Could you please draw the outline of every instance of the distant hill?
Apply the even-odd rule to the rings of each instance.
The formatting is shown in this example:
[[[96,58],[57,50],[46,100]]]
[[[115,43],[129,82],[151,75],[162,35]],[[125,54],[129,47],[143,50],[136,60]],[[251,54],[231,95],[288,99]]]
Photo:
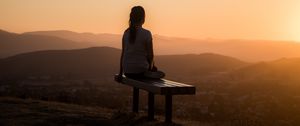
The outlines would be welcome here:
[[[218,76],[218,75],[227,73],[228,72],[234,70],[249,64],[234,58],[216,54],[210,53],[204,53],[198,55],[194,54],[176,55],[169,55],[157,56],[156,58],[156,62],[157,64],[162,70],[167,72],[173,78],[185,78],[191,80],[201,79],[202,78],[212,76]]]
[[[26,34],[21,34],[11,33],[1,30],[0,31],[0,58],[6,57],[22,53],[36,51],[40,50],[61,49],[71,49],[88,47],[92,46],[91,44],[87,43],[80,43],[73,41],[57,37],[49,36],[36,35]]]
[[[237,96],[254,93],[270,94],[275,95],[279,97],[288,96],[298,96],[300,95],[299,91],[300,85],[299,86],[300,80],[299,76],[300,74],[300,58],[291,58],[287,59],[282,59],[274,61],[268,62],[263,62],[252,64],[230,72],[228,74],[214,78],[214,79],[219,81],[220,84],[227,84],[222,86],[233,92],[237,93]]]
[[[300,80],[299,76],[300,74],[300,58],[288,58],[290,59],[283,58],[285,59],[280,59],[275,61],[269,62],[262,62],[251,65],[248,66],[235,71],[230,74],[236,79],[246,81],[273,81],[278,83],[287,84],[292,84],[292,81],[298,83]]]
[[[118,48],[120,48],[121,42],[121,35],[115,34],[108,34],[102,33],[104,34],[85,33],[79,33],[71,31],[63,30],[58,30],[54,31],[41,31],[27,32],[23,34],[34,35],[39,35],[48,36],[57,37],[65,39],[70,40],[77,42],[87,43],[87,42],[92,44],[95,46],[108,46]]]
[[[155,53],[159,55],[189,54],[211,53],[215,53],[233,57],[246,61],[252,62],[263,61],[269,61],[278,59],[283,58],[300,57],[300,43],[291,41],[279,41],[257,40],[228,40],[206,39],[201,40],[185,38],[171,37],[162,36],[153,34],[153,36]],[[120,48],[122,35],[118,34],[104,34],[82,33],[78,33],[70,31],[61,30],[59,31],[40,31],[24,33],[27,34],[42,35],[53,36],[79,42],[91,42],[95,46],[107,46],[111,47]]]
[[[50,76],[58,76],[82,78],[95,78],[110,77],[119,71],[119,60],[121,51],[119,49],[108,47],[94,47],[92,48],[81,49],[71,50],[59,50],[39,51],[30,53],[26,53],[14,56],[0,60],[0,74],[3,78],[5,76],[7,77]],[[235,69],[247,64],[247,63],[233,58],[215,54],[201,54],[199,55],[175,55],[167,56],[169,55],[155,57],[157,66],[162,70],[166,72],[169,78],[175,78],[198,77],[200,76],[203,77],[217,74]]]
[[[107,75],[113,75],[118,68],[117,61],[119,57],[120,50],[112,48],[106,47],[96,47],[92,48],[73,50],[56,50],[40,51],[29,53],[20,54],[12,57],[6,58],[0,61],[1,66],[0,70],[2,75],[23,76],[62,76],[66,77],[70,76],[75,77],[101,77]]]

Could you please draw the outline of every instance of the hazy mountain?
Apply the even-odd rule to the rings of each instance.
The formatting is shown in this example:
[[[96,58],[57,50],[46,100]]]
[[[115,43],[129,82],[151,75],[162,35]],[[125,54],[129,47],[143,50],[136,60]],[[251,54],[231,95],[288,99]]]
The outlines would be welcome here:
[[[119,49],[108,47],[95,47],[91,48],[71,50],[59,50],[41,51],[29,53],[25,53],[0,60],[0,75],[4,76],[5,75],[10,77],[27,76],[58,76],[82,78],[102,78],[111,77],[116,73],[118,73],[119,67],[119,60],[121,51]],[[159,68],[167,73],[168,78],[175,78],[180,79],[190,77],[202,77],[214,75],[220,73],[229,71],[245,65],[246,63],[236,59],[229,57],[219,55],[215,54],[202,54],[198,55],[174,55],[156,56],[156,63]]]
[[[255,62],[260,61],[267,61],[274,60],[285,57],[300,57],[300,43],[289,41],[279,41],[257,40],[228,40],[206,39],[201,40],[193,39],[161,36],[159,35],[153,35],[155,53],[159,55],[189,54],[211,53],[215,53],[233,57],[247,61]],[[92,42],[96,46],[108,46],[113,47],[120,48],[122,36],[117,34],[103,34],[83,33],[79,33],[68,31],[45,31],[29,32],[25,34],[46,35],[53,36],[80,42]]]
[[[207,52],[220,54],[237,58],[246,61],[254,62],[261,61],[269,61],[279,59],[281,58],[300,57],[300,52],[297,50],[300,50],[300,43],[287,41],[275,41],[253,40],[216,40],[212,39],[202,40],[198,40],[179,38],[172,38],[157,36],[154,40],[155,52],[158,54],[189,54],[193,53],[194,54],[205,53]]]
[[[253,81],[257,83],[259,83],[259,81],[272,81],[277,83],[286,84],[290,84],[296,82],[296,83],[300,82],[300,77],[299,79],[300,71],[300,58],[293,58],[287,59],[283,58],[285,59],[280,59],[275,61],[269,62],[262,62],[245,67],[235,71],[231,73],[231,76],[235,78],[236,79],[244,81]]]
[[[63,30],[58,30],[54,31],[41,31],[27,32],[23,34],[40,35],[49,36],[58,37],[78,42],[86,43],[87,42],[92,44],[95,46],[107,46],[111,47],[120,48],[121,42],[121,35],[115,34],[107,34],[103,33],[103,34],[85,33],[79,33],[71,31]]]
[[[26,34],[21,34],[11,33],[4,31],[0,30],[0,58],[1,58],[18,54],[26,52],[38,51],[39,50],[60,49],[71,49],[89,47],[92,45],[88,43],[80,43],[73,41],[57,37],[49,36],[36,35]]]
[[[234,58],[210,53],[204,53],[198,55],[194,54],[176,55],[164,55],[155,57],[157,65],[164,71],[168,73],[171,78],[185,79],[192,80],[196,80],[209,77],[212,76],[217,76],[239,68],[248,64],[244,62]]]
[[[117,68],[117,59],[118,61],[120,51],[117,49],[105,47],[96,47],[92,48],[75,50],[57,50],[41,51],[29,53],[22,54],[7,58],[0,61],[1,66],[0,70],[2,73],[0,74],[13,75],[24,75],[28,76],[33,75],[46,76],[51,75],[58,76],[62,75],[63,76],[71,76],[92,77],[96,76],[101,77],[104,75],[112,75]]]

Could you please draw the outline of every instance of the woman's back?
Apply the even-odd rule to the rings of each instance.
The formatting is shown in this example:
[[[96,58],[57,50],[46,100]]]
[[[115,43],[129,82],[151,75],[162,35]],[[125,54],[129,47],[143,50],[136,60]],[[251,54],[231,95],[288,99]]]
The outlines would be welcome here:
[[[136,30],[136,36],[134,41],[132,43],[130,40],[130,31],[129,29],[124,32],[123,38],[122,40],[124,48],[123,46],[124,53],[123,60],[124,61],[122,61],[124,73],[141,73],[147,71],[149,68],[149,63],[147,57],[149,55],[153,55],[151,51],[152,51],[152,37],[151,32],[141,27],[138,27]]]

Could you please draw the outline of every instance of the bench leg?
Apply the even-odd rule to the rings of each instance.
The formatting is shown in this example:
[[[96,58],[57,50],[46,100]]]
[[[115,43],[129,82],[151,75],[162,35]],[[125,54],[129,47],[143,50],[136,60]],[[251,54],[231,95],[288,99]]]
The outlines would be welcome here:
[[[166,95],[165,98],[165,122],[168,123],[172,123],[172,95]]]
[[[138,113],[139,101],[139,89],[134,87],[133,90],[133,109],[132,107],[133,111],[133,112]]]
[[[154,93],[148,92],[148,120],[152,121],[153,119],[154,121]]]

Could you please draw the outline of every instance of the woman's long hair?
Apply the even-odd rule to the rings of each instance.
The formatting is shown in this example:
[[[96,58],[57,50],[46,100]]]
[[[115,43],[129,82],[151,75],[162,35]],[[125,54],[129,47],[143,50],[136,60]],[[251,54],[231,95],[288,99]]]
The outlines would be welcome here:
[[[139,6],[136,6],[131,9],[129,24],[129,28],[130,32],[129,39],[130,43],[134,43],[136,38],[137,28],[139,26],[143,24],[145,20],[145,12],[143,7]]]

